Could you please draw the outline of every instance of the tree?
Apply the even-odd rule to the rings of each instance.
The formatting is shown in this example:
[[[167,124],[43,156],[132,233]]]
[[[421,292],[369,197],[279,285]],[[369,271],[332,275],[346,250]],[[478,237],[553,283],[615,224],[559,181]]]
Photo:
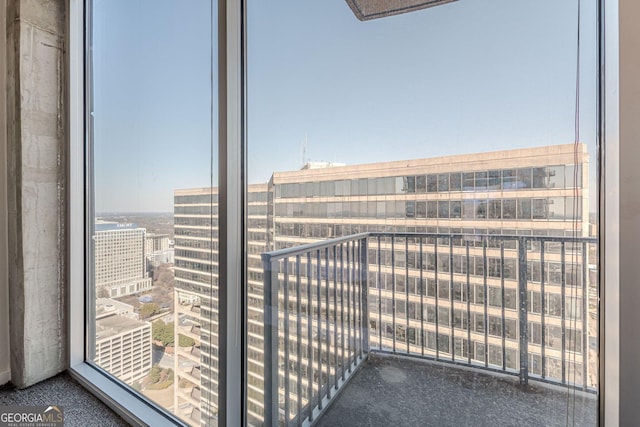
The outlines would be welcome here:
[[[163,339],[162,341],[164,346],[174,346],[174,324],[175,323],[171,322],[166,324],[164,330]]]
[[[178,342],[180,347],[190,347],[194,345],[195,344],[195,340],[189,337],[179,333],[178,338]]]
[[[165,325],[164,321],[160,320],[158,320],[152,323],[152,336],[155,341],[162,341],[162,336],[164,332]]]
[[[141,306],[139,310],[140,317],[143,319],[150,317],[160,312],[160,308],[158,304],[156,303],[146,303]]]
[[[172,322],[165,324],[163,320],[158,320],[152,323],[152,336],[155,341],[161,342],[163,346],[174,346],[174,323]]]
[[[155,383],[159,382],[161,378],[162,370],[158,365],[154,365],[151,370],[149,374],[149,378],[151,383]]]

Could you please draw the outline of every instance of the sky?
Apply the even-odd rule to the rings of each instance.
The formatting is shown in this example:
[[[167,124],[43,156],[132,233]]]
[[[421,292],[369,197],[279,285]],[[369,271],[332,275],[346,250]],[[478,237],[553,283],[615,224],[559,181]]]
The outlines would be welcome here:
[[[574,141],[577,9],[578,0],[463,0],[416,12],[365,22],[357,21],[344,0],[248,0],[247,86],[248,174],[250,183],[267,182],[272,172],[299,169],[305,159],[356,164],[569,143]],[[216,81],[216,51],[211,59],[211,34],[218,30],[212,24],[210,4],[205,0],[95,0],[93,41],[94,97],[94,153],[96,212],[172,212],[174,189],[204,187],[217,184],[217,170],[210,167],[217,162],[217,91],[210,84]],[[582,1],[580,139],[590,147],[592,175],[595,171],[596,109],[596,0]],[[306,155],[303,159],[303,145],[306,140]]]

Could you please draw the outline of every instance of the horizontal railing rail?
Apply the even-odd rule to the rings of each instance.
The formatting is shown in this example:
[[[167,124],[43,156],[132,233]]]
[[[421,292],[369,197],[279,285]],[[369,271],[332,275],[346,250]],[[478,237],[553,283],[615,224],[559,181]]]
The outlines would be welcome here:
[[[555,383],[588,391],[595,391],[597,379],[592,379],[588,366],[591,359],[589,342],[598,338],[590,333],[589,321],[597,332],[597,319],[591,319],[591,314],[597,313],[597,283],[590,292],[588,260],[598,244],[595,238],[577,237],[515,235],[369,232],[263,253],[265,337],[265,425],[300,425],[313,423],[370,351],[399,354],[481,368],[518,376],[523,385],[531,379]],[[596,307],[589,311],[591,299]]]

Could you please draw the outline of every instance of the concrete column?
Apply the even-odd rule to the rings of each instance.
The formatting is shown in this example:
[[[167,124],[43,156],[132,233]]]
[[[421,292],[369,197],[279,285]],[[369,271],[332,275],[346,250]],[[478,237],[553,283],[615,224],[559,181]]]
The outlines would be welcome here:
[[[6,177],[6,97],[0,97],[0,132],[1,136],[0,141],[0,385],[4,384],[10,380],[9,309],[8,292],[7,252]],[[0,0],[0,87],[6,88],[6,0]]]
[[[7,168],[9,280],[11,366],[12,382],[19,387],[25,387],[63,371],[67,363],[65,254],[66,250],[65,226],[66,208],[66,139],[65,30],[65,0],[7,0]]]

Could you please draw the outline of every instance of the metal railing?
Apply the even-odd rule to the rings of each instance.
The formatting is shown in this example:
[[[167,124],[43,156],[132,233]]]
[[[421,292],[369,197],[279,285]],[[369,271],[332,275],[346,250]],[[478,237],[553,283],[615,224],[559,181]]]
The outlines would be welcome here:
[[[264,272],[265,360],[265,425],[300,425],[313,423],[370,351],[400,354],[464,365],[516,375],[524,385],[531,378],[590,391],[596,390],[588,371],[590,302],[588,259],[597,239],[572,237],[404,233],[384,233],[370,232],[334,239],[262,254]]]

